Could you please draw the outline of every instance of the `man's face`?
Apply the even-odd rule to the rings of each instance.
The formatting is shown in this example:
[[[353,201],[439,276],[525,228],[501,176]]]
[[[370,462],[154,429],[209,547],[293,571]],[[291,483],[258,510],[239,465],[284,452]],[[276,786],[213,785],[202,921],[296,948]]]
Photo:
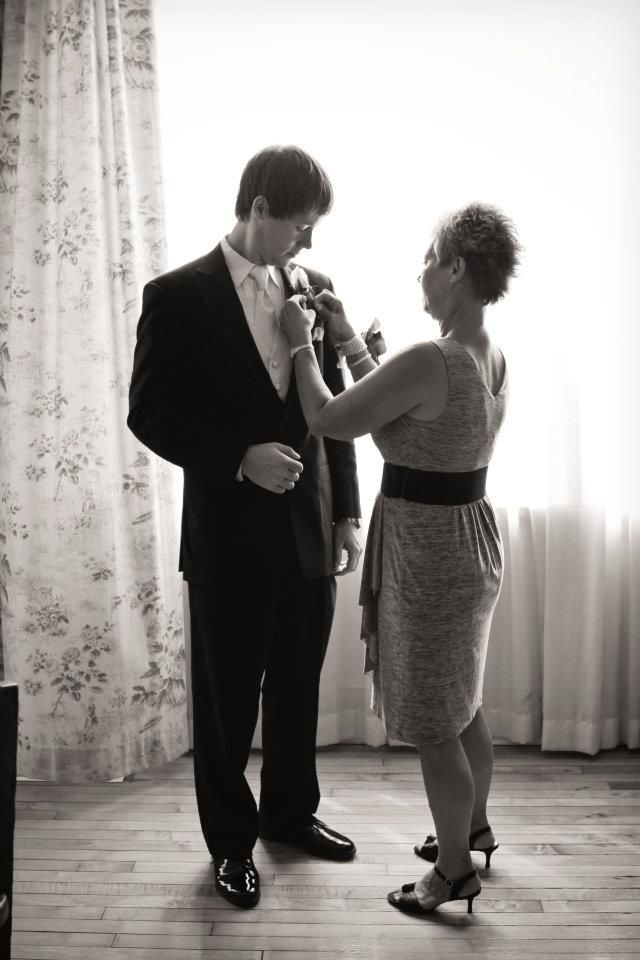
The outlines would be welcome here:
[[[320,218],[318,214],[312,211],[306,211],[291,219],[277,219],[266,216],[259,221],[259,252],[264,263],[282,267],[295,258],[301,249],[311,249],[313,229]]]

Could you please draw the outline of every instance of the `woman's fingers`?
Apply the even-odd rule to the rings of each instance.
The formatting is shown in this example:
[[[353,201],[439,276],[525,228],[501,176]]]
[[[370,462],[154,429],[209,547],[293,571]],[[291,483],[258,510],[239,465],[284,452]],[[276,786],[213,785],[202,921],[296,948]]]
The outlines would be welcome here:
[[[305,309],[305,302],[303,296],[297,295],[290,298],[284,302],[280,315],[280,320],[288,329],[303,321],[307,325],[312,325],[315,318],[315,313],[311,310]]]
[[[328,290],[325,289],[314,298],[314,304],[318,305],[322,311],[326,310],[330,315],[342,312],[342,303],[335,295]]]

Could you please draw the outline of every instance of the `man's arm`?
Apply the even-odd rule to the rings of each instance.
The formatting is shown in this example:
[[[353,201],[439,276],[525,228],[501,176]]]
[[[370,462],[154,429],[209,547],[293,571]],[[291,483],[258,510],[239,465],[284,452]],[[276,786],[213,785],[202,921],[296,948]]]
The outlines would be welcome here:
[[[136,437],[147,447],[162,458],[182,467],[205,463],[210,465],[212,481],[224,486],[236,482],[236,475],[250,442],[248,438],[227,431],[200,418],[187,408],[187,399],[189,368],[183,326],[180,322],[177,306],[167,293],[151,281],[144,289],[142,314],[139,320],[130,391],[127,424]]]

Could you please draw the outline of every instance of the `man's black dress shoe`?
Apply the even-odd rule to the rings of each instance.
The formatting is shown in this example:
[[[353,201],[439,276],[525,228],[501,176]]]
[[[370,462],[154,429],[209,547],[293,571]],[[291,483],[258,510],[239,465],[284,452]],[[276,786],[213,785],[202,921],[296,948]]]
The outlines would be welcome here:
[[[253,907],[258,903],[260,896],[260,886],[259,875],[256,869],[251,856],[244,858],[220,858],[214,857],[213,861],[216,889],[224,898],[234,905],[245,908]]]
[[[357,850],[354,844],[349,838],[333,830],[314,816],[311,822],[304,826],[292,829],[284,828],[276,828],[263,823],[260,827],[260,839],[290,844],[298,847],[313,855],[324,858],[341,861],[351,859]]]

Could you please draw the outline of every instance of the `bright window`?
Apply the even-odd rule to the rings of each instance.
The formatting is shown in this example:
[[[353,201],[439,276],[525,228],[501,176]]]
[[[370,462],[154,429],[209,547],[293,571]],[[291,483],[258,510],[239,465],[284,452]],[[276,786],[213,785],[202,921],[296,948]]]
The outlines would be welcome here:
[[[496,203],[516,221],[527,255],[507,301],[488,312],[488,322],[507,357],[511,373],[511,407],[489,479],[493,500],[506,506],[582,502],[628,504],[638,496],[637,432],[629,436],[637,396],[639,219],[637,94],[640,5],[631,0],[435,2],[336,0],[259,3],[156,0],[170,266],[201,256],[231,229],[238,180],[247,158],[267,143],[294,142],[313,153],[331,176],[337,194],[333,212],[317,229],[313,251],[300,260],[330,273],[351,317],[363,329],[377,314],[391,349],[439,330],[422,312],[416,279],[433,224],[443,212],[475,199]],[[380,460],[368,439],[358,442],[365,503],[379,484]]]

